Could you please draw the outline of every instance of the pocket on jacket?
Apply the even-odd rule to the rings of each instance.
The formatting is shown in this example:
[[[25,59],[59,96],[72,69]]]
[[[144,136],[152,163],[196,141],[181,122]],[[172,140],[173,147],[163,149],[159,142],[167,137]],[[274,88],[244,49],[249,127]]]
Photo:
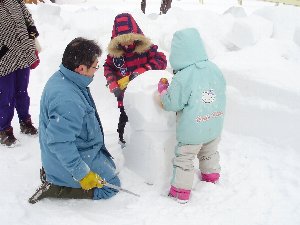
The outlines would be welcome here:
[[[8,52],[9,48],[5,45],[4,45],[0,47],[0,61],[4,55]]]
[[[87,140],[93,140],[95,137],[96,128],[95,130],[96,125],[95,127],[97,120],[96,121],[95,111],[93,110],[91,110],[87,112],[86,118],[87,134]]]

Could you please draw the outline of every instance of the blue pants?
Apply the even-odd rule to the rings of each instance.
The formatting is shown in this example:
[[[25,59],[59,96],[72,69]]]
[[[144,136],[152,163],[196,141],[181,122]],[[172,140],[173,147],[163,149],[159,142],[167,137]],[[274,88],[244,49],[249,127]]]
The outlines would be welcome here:
[[[104,186],[103,188],[95,188],[94,192],[94,196],[93,199],[95,200],[104,199],[108,199],[117,194],[118,192],[119,191],[111,188],[109,188]],[[119,176],[115,176],[114,178],[106,182],[108,182],[112,184],[120,187],[121,185],[120,181],[118,177]]]
[[[15,107],[20,121],[24,121],[30,117],[29,111],[30,99],[28,95],[27,88],[28,88],[30,71],[29,67],[23,69],[19,69],[7,75],[0,77],[0,132],[10,127],[14,114]]]

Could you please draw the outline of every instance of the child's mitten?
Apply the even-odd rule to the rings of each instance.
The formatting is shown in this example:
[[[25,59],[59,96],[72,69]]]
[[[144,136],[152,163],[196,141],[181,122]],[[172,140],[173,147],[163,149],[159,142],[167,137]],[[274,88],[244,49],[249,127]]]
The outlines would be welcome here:
[[[161,78],[158,84],[158,91],[161,95],[162,93],[162,92],[166,91],[169,85],[169,83],[167,79],[168,78]]]

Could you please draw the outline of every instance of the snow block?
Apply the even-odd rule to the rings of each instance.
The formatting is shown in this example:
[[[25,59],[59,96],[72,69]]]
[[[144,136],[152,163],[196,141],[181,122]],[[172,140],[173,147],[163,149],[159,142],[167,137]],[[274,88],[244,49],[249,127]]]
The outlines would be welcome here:
[[[228,33],[225,38],[227,43],[231,44],[240,49],[244,48],[245,47],[254,45],[260,40],[263,38],[267,38],[271,37],[273,30],[273,24],[269,21],[261,17],[257,16],[253,15],[255,16],[251,16],[244,18],[238,19],[234,22],[232,27],[230,31]]]
[[[247,15],[243,7],[238,7],[232,6],[234,7],[231,7],[228,9],[222,14],[226,15],[224,14],[230,14],[234,17],[246,17]]]
[[[176,144],[176,140],[175,133],[171,132],[160,132],[135,131],[131,132],[129,141],[127,143],[126,148],[124,151],[125,166],[143,178],[147,184],[154,184],[159,186],[163,186],[169,184],[171,178],[172,170],[172,159],[174,156],[174,148]]]
[[[157,90],[157,84],[161,77],[165,77],[171,82],[172,75],[166,71],[149,71],[140,75],[132,81],[129,84],[125,93],[124,104],[129,120],[129,126],[126,126],[126,130],[125,133],[129,135],[124,153],[125,165],[144,179],[146,183],[153,184],[162,185],[169,182],[172,169],[171,161],[174,154],[174,148],[176,144],[176,137],[175,133],[176,125],[176,116],[174,112],[168,112],[162,109],[159,96]]]
[[[300,46],[300,26],[299,26],[295,28],[295,30],[293,39],[295,43],[299,46]]]
[[[300,18],[299,7],[289,6],[285,6],[287,7],[267,7],[261,8],[255,11],[254,14],[262,17],[272,22],[274,27],[273,29],[272,38],[283,40],[290,40],[293,38],[295,26],[299,26],[300,24],[299,25]]]
[[[130,119],[130,126],[133,130],[138,131],[169,131],[174,124],[175,118],[175,113],[171,112],[166,112],[162,107],[160,102],[160,98],[157,89],[157,85],[160,79],[160,78],[164,77],[168,79],[170,84],[172,76],[168,71],[147,71],[136,78],[128,84],[125,94],[124,103],[127,114],[132,116]]]

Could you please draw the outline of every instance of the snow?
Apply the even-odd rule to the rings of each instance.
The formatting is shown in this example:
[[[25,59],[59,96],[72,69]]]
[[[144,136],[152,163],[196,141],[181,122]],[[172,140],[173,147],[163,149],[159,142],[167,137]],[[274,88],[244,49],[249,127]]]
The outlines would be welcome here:
[[[160,77],[170,77],[171,68],[169,64],[166,71],[151,71],[135,79],[129,86],[125,101],[128,106],[128,114],[130,122],[126,128],[127,149],[122,150],[117,142],[117,125],[119,113],[114,97],[105,86],[106,82],[103,73],[103,69],[99,69],[90,87],[104,127],[106,146],[113,155],[118,166],[123,187],[141,195],[140,199],[126,193],[121,193],[111,199],[103,201],[46,199],[34,205],[30,205],[27,201],[39,184],[40,153],[38,139],[20,134],[16,114],[13,121],[16,138],[20,141],[13,150],[0,145],[0,179],[1,225],[55,225],[77,224],[94,225],[175,224],[248,225],[260,224],[265,225],[300,224],[299,164],[300,158],[299,148],[300,100],[299,76],[300,72],[300,8],[281,4],[275,7],[273,3],[251,0],[243,1],[242,9],[235,0],[206,0],[202,6],[198,0],[173,0],[173,7],[166,15],[158,16],[160,0],[147,1],[146,16],[140,12],[140,1],[126,0],[104,0],[68,1],[60,0],[60,5],[51,3],[28,6],[32,13],[40,34],[39,41],[42,47],[40,66],[32,71],[29,89],[31,100],[30,110],[34,123],[38,125],[39,100],[46,81],[58,69],[65,46],[75,37],[82,36],[98,41],[105,52],[100,60],[100,66],[104,63],[107,45],[110,40],[114,17],[120,12],[128,12],[132,14],[145,34],[168,56],[173,33],[178,29],[195,26],[203,38],[210,59],[217,64],[224,73],[227,83],[227,105],[224,130],[219,148],[222,169],[220,183],[214,184],[199,181],[196,168],[191,200],[188,204],[181,205],[166,197],[168,186],[174,139],[174,114],[165,112],[160,109],[155,94],[156,83]]]

